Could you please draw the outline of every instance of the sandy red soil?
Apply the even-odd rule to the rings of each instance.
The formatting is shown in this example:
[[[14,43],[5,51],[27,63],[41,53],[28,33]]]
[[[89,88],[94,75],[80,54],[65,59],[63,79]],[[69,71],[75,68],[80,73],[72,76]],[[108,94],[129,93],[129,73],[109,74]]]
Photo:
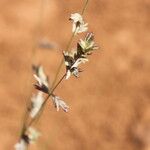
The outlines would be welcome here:
[[[91,0],[84,15],[85,20],[89,23],[89,30],[95,33],[95,40],[101,48],[90,56],[90,62],[82,66],[84,70],[79,79],[72,78],[62,83],[55,92],[64,99],[70,107],[69,113],[59,112],[57,113],[50,100],[47,104],[42,117],[36,126],[42,134],[37,143],[32,145],[29,149],[42,150],[150,150],[150,60],[150,0]],[[39,64],[43,64],[46,72],[49,76],[51,81],[53,80],[58,66],[61,60],[62,50],[64,50],[71,34],[71,24],[68,19],[71,13],[80,12],[84,1],[76,0],[71,1],[63,0],[43,0],[43,4],[40,0],[0,0],[0,94],[1,98],[0,109],[0,150],[8,150],[12,149],[18,138],[27,101],[32,94],[34,81],[32,76],[31,65],[34,62]],[[49,50],[38,47],[38,43],[45,39],[49,41],[55,46]],[[35,50],[34,59],[32,54],[33,50]]]

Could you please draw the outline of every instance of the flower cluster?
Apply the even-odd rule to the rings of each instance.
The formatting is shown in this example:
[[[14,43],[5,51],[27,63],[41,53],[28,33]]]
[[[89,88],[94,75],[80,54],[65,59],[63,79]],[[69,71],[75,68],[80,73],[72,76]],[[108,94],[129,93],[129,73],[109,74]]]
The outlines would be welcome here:
[[[75,34],[85,32],[88,30],[88,26],[87,28],[88,24],[86,23],[84,23],[84,21],[82,17],[79,13],[73,13],[75,14],[71,14],[70,20],[74,22],[73,23],[72,32]]]
[[[80,42],[77,43],[77,49],[71,52],[66,52],[64,51],[63,53],[65,61],[66,69],[66,79],[68,79],[71,75],[72,74],[76,77],[80,76],[79,75],[79,72],[81,72],[80,68],[77,67],[82,63],[84,63],[88,61],[87,55],[93,54],[92,53],[92,51],[97,49],[98,48],[95,44],[94,40],[94,36],[93,33],[87,33],[87,34],[84,40],[80,39]]]

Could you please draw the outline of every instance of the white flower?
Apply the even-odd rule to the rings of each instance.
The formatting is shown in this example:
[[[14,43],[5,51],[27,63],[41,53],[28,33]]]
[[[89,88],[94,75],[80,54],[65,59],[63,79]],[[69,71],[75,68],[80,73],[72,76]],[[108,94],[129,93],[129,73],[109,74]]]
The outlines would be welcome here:
[[[88,49],[94,46],[94,41],[93,41],[89,43],[88,42],[81,39],[80,40],[80,44],[83,49]]]
[[[27,144],[24,139],[21,139],[19,143],[18,141],[17,145],[16,143],[14,147],[15,149],[16,150],[27,150]]]
[[[82,16],[78,13],[73,13],[75,14],[71,14],[70,20],[74,21],[73,22],[72,32],[76,34],[79,33],[86,32],[88,30],[88,26],[87,28],[88,24],[86,23],[84,23]]]
[[[70,19],[74,21],[74,23],[80,22],[81,24],[83,21],[83,20],[82,16],[78,13],[74,13],[73,15],[72,13]]]
[[[73,23],[73,28],[72,32],[75,32],[75,34],[85,32],[88,30],[87,24],[88,26],[87,22],[86,24],[83,23],[78,26],[74,24]]]
[[[69,78],[71,75],[72,74],[76,77],[80,76],[79,75],[79,71],[80,72],[78,68],[78,66],[82,63],[84,63],[88,61],[88,59],[82,56],[77,57],[79,56],[77,56],[78,54],[74,52],[69,52],[71,53],[67,52],[63,52],[65,61],[66,69],[66,75],[65,79],[69,79]]]
[[[71,72],[75,77],[79,77],[79,72],[81,72],[79,68],[78,70],[78,66],[82,63],[84,63],[88,61],[88,59],[86,58],[78,58],[75,62],[71,67],[70,70],[67,71],[66,75],[66,79],[67,79],[71,76]]]
[[[37,83],[38,84],[35,84],[36,89],[41,90],[43,92],[48,93],[49,89],[48,77],[45,75],[44,71],[42,66],[38,66],[40,67],[36,67],[35,71],[36,69],[36,74],[34,74],[34,78],[36,79]]]
[[[93,54],[92,53],[92,51],[98,48],[95,44],[94,40],[94,36],[93,33],[87,33],[87,34],[84,40],[81,39],[80,42],[77,43],[77,49],[71,52],[65,52],[65,51],[63,52],[66,68],[66,77],[64,78],[68,79],[71,75],[71,74],[75,76],[76,77],[80,76],[79,75],[79,72],[81,72],[80,68],[77,67],[82,63],[84,63],[88,61],[87,55]],[[80,21],[82,21],[82,19],[80,15],[76,14],[71,18],[75,20],[75,22]]]
[[[58,112],[61,107],[65,112],[68,112],[69,105],[68,107],[66,104],[60,97],[53,95],[52,98],[54,104]]]
[[[88,59],[86,58],[78,58],[75,62],[71,67],[72,70],[72,68],[76,68],[82,63],[84,63],[88,61]]]
[[[97,47],[99,46],[96,46],[94,41],[94,37],[93,33],[87,33],[87,34],[84,40],[80,39],[80,42],[78,44],[81,46],[83,53],[88,54],[92,53],[90,52],[99,48]]]
[[[30,111],[30,114],[31,118],[34,118],[38,113],[39,112],[44,101],[43,93],[42,92],[38,92],[37,95],[33,95],[31,99],[32,103],[32,107]]]
[[[36,130],[35,129],[30,127],[28,130],[29,133],[28,136],[30,143],[32,143],[36,141],[40,135],[40,133]]]

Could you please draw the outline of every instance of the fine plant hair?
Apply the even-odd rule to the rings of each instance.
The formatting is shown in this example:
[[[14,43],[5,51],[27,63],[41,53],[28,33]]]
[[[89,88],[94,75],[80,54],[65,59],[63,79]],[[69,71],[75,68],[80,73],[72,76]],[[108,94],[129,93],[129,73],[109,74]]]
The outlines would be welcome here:
[[[33,73],[34,71],[33,78],[34,76],[36,83],[35,81],[34,87],[37,91],[38,92],[34,93],[30,99],[29,103],[27,106],[27,110],[24,117],[23,124],[19,138],[17,144],[15,144],[15,150],[27,150],[31,143],[35,142],[37,138],[38,138],[40,134],[33,126],[36,122],[41,116],[47,102],[50,98],[56,109],[58,112],[61,108],[64,112],[69,112],[69,107],[63,99],[58,96],[54,93],[56,88],[61,84],[63,80],[67,80],[72,76],[78,78],[81,71],[83,70],[79,68],[80,63],[84,63],[88,61],[89,54],[90,56],[94,50],[98,49],[98,48],[95,44],[94,40],[94,36],[92,32],[88,32],[88,24],[84,22],[84,21],[83,17],[89,0],[86,0],[82,9],[80,13],[72,13],[69,19],[72,23],[72,34],[68,43],[65,50],[62,53],[63,58],[60,63],[56,72],[56,74],[54,80],[51,85],[49,82],[48,77],[45,73],[42,65],[32,65]],[[79,42],[77,42],[75,50],[71,50],[70,47],[75,36],[77,36],[81,33],[84,33],[82,32],[86,32],[86,34],[84,38],[79,40]],[[66,69],[65,72],[59,80],[58,78],[59,74],[63,65],[65,65]],[[33,53],[35,53],[35,49],[34,48]]]

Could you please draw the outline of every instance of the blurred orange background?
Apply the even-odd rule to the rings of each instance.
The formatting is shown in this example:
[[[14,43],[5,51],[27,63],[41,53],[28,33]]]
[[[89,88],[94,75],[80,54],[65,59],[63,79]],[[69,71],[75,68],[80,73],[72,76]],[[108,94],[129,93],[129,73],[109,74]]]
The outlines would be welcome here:
[[[31,145],[29,149],[42,150],[120,150],[150,150],[150,106],[149,102],[150,98],[150,0],[90,0],[84,16],[85,22],[89,22],[89,31],[95,32],[95,40],[101,48],[93,53],[90,57],[90,61],[82,66],[83,71],[78,79],[72,78],[62,83],[57,89],[55,93],[64,99],[70,107],[69,113],[65,114],[62,110],[57,113],[50,100],[47,104],[42,117],[37,123],[36,128],[39,129],[42,135],[35,144]],[[0,150],[8,150],[13,149],[14,145],[17,141],[21,127],[25,109],[26,109],[26,104],[32,94],[34,81],[31,69],[32,63],[42,64],[52,83],[62,57],[62,50],[64,50],[70,38],[72,25],[68,19],[71,13],[81,12],[84,2],[83,0],[21,0],[1,0],[0,3],[0,92],[1,99],[0,108],[0,127],[1,131],[0,138]],[[49,42],[53,45],[51,49],[46,49],[38,45],[44,41]],[[71,47],[75,47],[77,39],[85,36],[82,33],[81,36],[77,37]],[[62,68],[63,73],[66,68]],[[35,52],[33,57],[33,51]]]

